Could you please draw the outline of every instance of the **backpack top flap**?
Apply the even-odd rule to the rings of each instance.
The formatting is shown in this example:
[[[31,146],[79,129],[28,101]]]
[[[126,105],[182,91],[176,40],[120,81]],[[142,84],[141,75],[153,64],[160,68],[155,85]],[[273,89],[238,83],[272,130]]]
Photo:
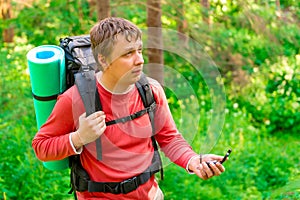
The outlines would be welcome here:
[[[75,80],[74,75],[79,72],[77,71],[94,70],[96,71],[97,65],[92,52],[91,47],[90,40],[90,36],[88,35],[83,35],[81,36],[74,36],[62,38],[60,40],[60,47],[64,50],[65,54],[65,58],[66,78],[66,83],[67,89],[71,87],[74,84]]]
[[[66,65],[68,70],[79,70],[81,66],[84,67],[88,67],[95,70],[96,68],[96,62],[93,55],[91,47],[90,39],[90,35],[82,35],[84,36],[79,36],[67,37],[60,40],[60,46],[65,50],[66,60]]]

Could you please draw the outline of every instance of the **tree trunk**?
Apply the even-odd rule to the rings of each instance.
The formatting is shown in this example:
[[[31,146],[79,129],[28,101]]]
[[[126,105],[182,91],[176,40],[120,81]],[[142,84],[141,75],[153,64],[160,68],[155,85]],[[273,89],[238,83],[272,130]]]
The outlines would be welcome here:
[[[278,10],[282,9],[279,7],[281,7],[280,2],[280,0],[276,0],[276,6]]]
[[[277,11],[276,12],[277,18],[281,19],[282,15],[281,10],[280,0],[276,0],[276,9]]]
[[[160,0],[147,0],[147,15],[148,37],[148,50],[147,48],[149,62],[146,66],[146,70],[147,70],[149,76],[155,79],[162,85],[163,85],[164,76],[163,75],[164,68],[163,65],[163,52],[162,31],[161,26],[162,28],[161,17],[161,4]]]
[[[96,1],[97,10],[98,20],[102,20],[103,19],[111,16],[110,11],[110,0],[96,0]]]
[[[201,0],[202,10],[203,21],[207,23],[208,24],[210,24],[210,18],[209,13],[210,5],[209,0]]]
[[[96,3],[97,5],[96,1],[97,0],[88,0],[89,8],[89,17],[92,17],[94,12],[96,11],[96,6],[97,8]]]
[[[0,18],[4,20],[8,20],[12,18],[11,1],[9,0],[0,0]],[[8,27],[3,30],[3,41],[9,43],[13,42],[14,32],[14,28],[12,27]]]
[[[187,42],[187,36],[186,38],[185,33],[188,27],[188,25],[184,15],[184,5],[183,0],[179,0],[178,2],[177,11],[177,16],[176,21],[177,25],[178,37],[184,44]]]

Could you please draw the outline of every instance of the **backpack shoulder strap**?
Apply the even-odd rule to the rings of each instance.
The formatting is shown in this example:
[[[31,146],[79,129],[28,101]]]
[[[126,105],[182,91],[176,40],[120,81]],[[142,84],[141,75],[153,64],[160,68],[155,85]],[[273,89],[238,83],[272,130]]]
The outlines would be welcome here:
[[[136,81],[136,86],[141,97],[144,105],[144,107],[149,109],[148,112],[150,119],[152,128],[152,132],[154,136],[155,130],[154,119],[154,115],[156,104],[150,85],[145,74],[142,74],[140,79],[137,83]]]
[[[151,104],[155,102],[154,99],[152,91],[150,87],[149,81],[148,80],[145,74],[142,74],[140,80],[136,82],[136,86],[141,96],[145,107],[149,107]]]
[[[86,112],[86,116],[88,116],[94,112],[102,110],[102,106],[100,101],[100,97],[97,89],[96,86],[95,71],[93,70],[81,70],[81,71],[75,74],[75,83],[77,87],[84,105]],[[97,158],[98,160],[102,160],[102,145],[100,137],[96,140]]]
[[[154,155],[158,161],[159,163],[161,176],[161,180],[163,180],[163,170],[162,161],[160,155],[158,151],[158,146],[154,136],[155,134],[155,123],[154,119],[155,113],[156,103],[150,85],[146,76],[144,75],[146,74],[142,74],[140,79],[136,84],[136,86],[142,99],[144,106],[144,107],[148,109],[148,114],[150,119],[152,130],[152,134],[151,138],[154,149]]]
[[[81,71],[75,74],[75,83],[80,94],[82,101],[83,101],[86,112],[87,117],[88,116],[96,111],[95,108],[95,102],[96,86],[95,73],[93,70],[90,70],[86,71]]]

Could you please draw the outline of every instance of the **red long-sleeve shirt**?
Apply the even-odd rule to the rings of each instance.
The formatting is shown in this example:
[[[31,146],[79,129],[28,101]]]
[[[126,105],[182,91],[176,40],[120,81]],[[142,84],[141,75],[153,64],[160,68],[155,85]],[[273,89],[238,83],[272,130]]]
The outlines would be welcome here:
[[[84,146],[80,156],[81,162],[93,181],[102,182],[119,182],[142,173],[151,163],[153,155],[153,147],[151,139],[152,131],[149,116],[146,114],[141,117],[125,123],[120,123],[108,126],[101,137],[102,147],[102,160],[98,162],[96,154],[95,141]],[[43,161],[59,160],[75,154],[74,148],[70,139],[70,133],[75,131],[78,127],[78,118],[84,111],[84,107],[76,86],[73,86],[63,94],[59,96],[58,100],[50,116],[47,121],[40,129],[33,140],[32,145],[37,157]],[[190,158],[196,154],[187,143],[177,129],[171,115],[164,92],[158,83],[152,79],[149,79],[157,106],[155,117],[155,137],[161,149],[171,161],[184,168],[186,167]],[[124,117],[144,109],[143,103],[136,87],[134,87],[122,94],[113,94],[97,82],[97,88],[99,92],[101,102],[107,121]],[[136,190],[127,194],[93,193],[83,192],[78,194],[78,198],[91,199],[94,197],[102,197],[114,199],[153,199],[157,188],[157,184],[153,176],[149,181],[142,185]]]

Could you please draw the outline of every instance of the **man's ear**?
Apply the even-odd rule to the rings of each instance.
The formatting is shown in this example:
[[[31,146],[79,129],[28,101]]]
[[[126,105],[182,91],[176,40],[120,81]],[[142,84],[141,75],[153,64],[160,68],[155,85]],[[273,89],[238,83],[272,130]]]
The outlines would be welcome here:
[[[105,71],[108,66],[105,56],[104,56],[100,54],[98,54],[98,61],[102,67],[104,71]]]

